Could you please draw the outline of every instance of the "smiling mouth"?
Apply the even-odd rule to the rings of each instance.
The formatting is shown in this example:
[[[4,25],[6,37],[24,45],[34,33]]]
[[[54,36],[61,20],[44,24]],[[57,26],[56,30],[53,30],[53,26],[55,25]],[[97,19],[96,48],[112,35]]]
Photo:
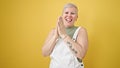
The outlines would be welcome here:
[[[72,19],[66,19],[65,18],[66,22],[70,23],[68,22],[72,22]]]

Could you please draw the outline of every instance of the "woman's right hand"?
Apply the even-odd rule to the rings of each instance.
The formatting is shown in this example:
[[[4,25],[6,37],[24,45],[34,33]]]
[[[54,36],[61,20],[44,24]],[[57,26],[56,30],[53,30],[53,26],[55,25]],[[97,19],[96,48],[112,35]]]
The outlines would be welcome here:
[[[57,29],[59,36],[64,39],[67,35],[65,31],[65,28],[63,20],[61,16],[60,16],[58,20],[58,21],[57,25],[58,23]]]
[[[58,30],[58,26],[59,18],[56,23],[56,28],[54,30],[54,34],[53,34],[55,37],[56,38],[60,37],[59,36]]]

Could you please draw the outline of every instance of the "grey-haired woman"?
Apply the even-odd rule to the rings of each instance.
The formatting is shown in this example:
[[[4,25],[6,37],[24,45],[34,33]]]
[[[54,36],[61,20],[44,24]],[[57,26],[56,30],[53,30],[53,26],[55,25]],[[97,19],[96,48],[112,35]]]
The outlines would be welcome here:
[[[76,20],[77,22],[78,14],[78,9],[74,4],[70,3],[69,3],[65,5],[61,16],[59,18],[57,22],[57,24],[56,28],[52,29],[48,36],[42,49],[42,52],[43,56],[50,56],[51,59],[50,64],[50,68],[84,68],[84,64],[83,64],[82,60],[85,56],[88,48],[88,41],[87,30],[83,27],[79,26],[78,28],[78,26],[74,26],[75,22]]]

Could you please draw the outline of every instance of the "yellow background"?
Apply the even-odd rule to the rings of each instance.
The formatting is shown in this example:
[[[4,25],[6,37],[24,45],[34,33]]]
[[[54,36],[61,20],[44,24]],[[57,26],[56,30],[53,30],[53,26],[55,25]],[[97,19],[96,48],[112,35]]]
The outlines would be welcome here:
[[[48,68],[50,59],[47,56],[46,58],[42,56],[41,51],[42,46],[50,30],[55,27],[58,16],[60,16],[64,5],[69,2],[71,2],[77,5],[79,9],[79,18],[77,22],[76,23],[77,26],[83,26],[87,29],[89,38],[89,48],[86,56],[84,59],[85,68],[120,68],[120,0],[0,0],[0,68]]]

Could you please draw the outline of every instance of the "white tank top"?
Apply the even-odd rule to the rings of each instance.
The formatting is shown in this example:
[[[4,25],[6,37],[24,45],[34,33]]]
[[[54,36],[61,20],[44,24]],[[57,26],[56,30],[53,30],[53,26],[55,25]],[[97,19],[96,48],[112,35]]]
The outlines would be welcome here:
[[[50,56],[51,60],[50,64],[50,68],[84,68],[83,62],[80,62],[76,59],[78,58],[74,56],[72,52],[71,53],[69,46],[68,48],[67,43],[64,42],[63,39],[59,39],[54,48]],[[80,29],[80,27],[78,27],[75,32],[72,39],[75,41],[77,38],[78,33]]]

